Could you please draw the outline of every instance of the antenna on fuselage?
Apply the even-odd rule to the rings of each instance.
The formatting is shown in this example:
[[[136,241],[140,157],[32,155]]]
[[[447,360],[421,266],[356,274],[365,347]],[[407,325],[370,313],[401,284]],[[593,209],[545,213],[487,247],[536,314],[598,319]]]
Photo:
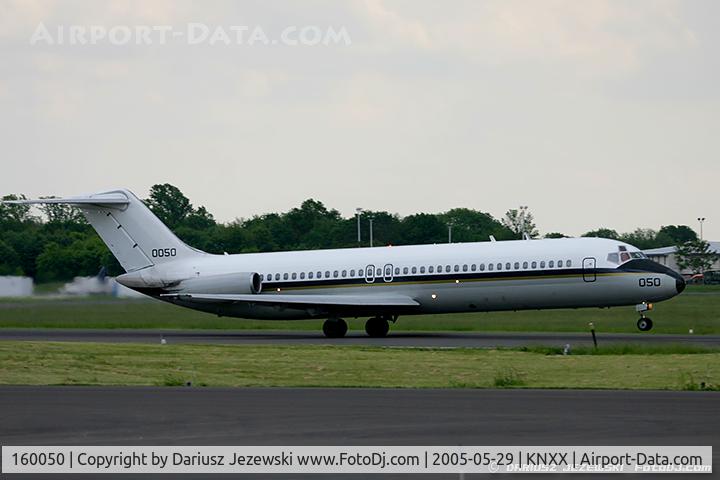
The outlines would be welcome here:
[[[531,240],[531,238],[528,234],[527,232],[523,232],[523,239],[526,240]]]
[[[489,235],[489,238],[491,242],[495,242],[497,241],[495,237],[493,235]]]

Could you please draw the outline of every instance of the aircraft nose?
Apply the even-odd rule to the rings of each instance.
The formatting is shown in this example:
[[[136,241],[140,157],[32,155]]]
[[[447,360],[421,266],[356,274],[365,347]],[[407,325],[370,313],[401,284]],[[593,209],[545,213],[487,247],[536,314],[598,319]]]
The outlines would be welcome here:
[[[686,282],[682,276],[678,277],[680,278],[676,278],[676,285],[677,293],[679,294],[683,292],[686,287]]]

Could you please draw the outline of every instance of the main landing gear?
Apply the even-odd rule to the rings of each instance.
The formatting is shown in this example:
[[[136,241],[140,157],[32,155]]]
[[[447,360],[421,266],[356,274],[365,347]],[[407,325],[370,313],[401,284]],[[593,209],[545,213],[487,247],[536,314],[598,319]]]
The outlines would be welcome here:
[[[386,336],[389,330],[389,323],[387,318],[383,317],[373,317],[368,319],[365,325],[365,329],[368,336],[375,338],[380,338]]]
[[[389,322],[395,322],[398,316],[386,315],[369,318],[365,325],[365,329],[368,336],[375,338],[381,338],[387,336],[389,329]],[[326,320],[323,325],[323,332],[327,338],[340,338],[345,336],[348,330],[348,325],[343,319],[334,317]]]
[[[347,332],[348,328],[347,323],[343,319],[339,318],[330,318],[324,322],[323,327],[323,332],[327,338],[339,338],[344,337]]]
[[[652,320],[648,317],[646,317],[644,313],[652,309],[652,304],[643,302],[645,303],[636,305],[636,311],[640,313],[641,316],[637,322],[637,326],[639,330],[644,332],[652,329],[653,325]]]

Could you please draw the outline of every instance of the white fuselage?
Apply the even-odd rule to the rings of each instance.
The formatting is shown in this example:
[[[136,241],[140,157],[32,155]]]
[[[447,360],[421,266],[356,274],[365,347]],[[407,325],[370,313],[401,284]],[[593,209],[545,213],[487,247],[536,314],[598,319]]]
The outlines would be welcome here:
[[[336,312],[348,317],[379,313],[412,314],[534,309],[620,306],[665,300],[679,293],[677,274],[645,258],[635,247],[613,240],[593,238],[577,238],[405,246],[226,255],[205,255],[164,263],[143,272],[146,283],[163,287],[147,292],[158,296],[182,280],[243,272],[256,272],[262,277],[262,296],[283,295],[379,295],[396,294],[410,297],[420,305],[416,308],[379,309],[371,307],[346,308]],[[222,315],[264,319],[297,319],[322,317],[333,313],[332,309],[242,303],[218,305],[173,298],[174,303]]]

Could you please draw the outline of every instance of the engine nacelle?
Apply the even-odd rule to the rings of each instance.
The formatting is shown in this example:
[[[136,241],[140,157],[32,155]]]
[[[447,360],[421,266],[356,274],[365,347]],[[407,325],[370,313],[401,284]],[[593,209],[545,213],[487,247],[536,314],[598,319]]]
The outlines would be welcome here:
[[[262,281],[260,275],[254,272],[240,272],[236,273],[203,276],[199,276],[181,281],[176,287],[172,288],[173,293],[220,294],[259,294],[262,290]]]

